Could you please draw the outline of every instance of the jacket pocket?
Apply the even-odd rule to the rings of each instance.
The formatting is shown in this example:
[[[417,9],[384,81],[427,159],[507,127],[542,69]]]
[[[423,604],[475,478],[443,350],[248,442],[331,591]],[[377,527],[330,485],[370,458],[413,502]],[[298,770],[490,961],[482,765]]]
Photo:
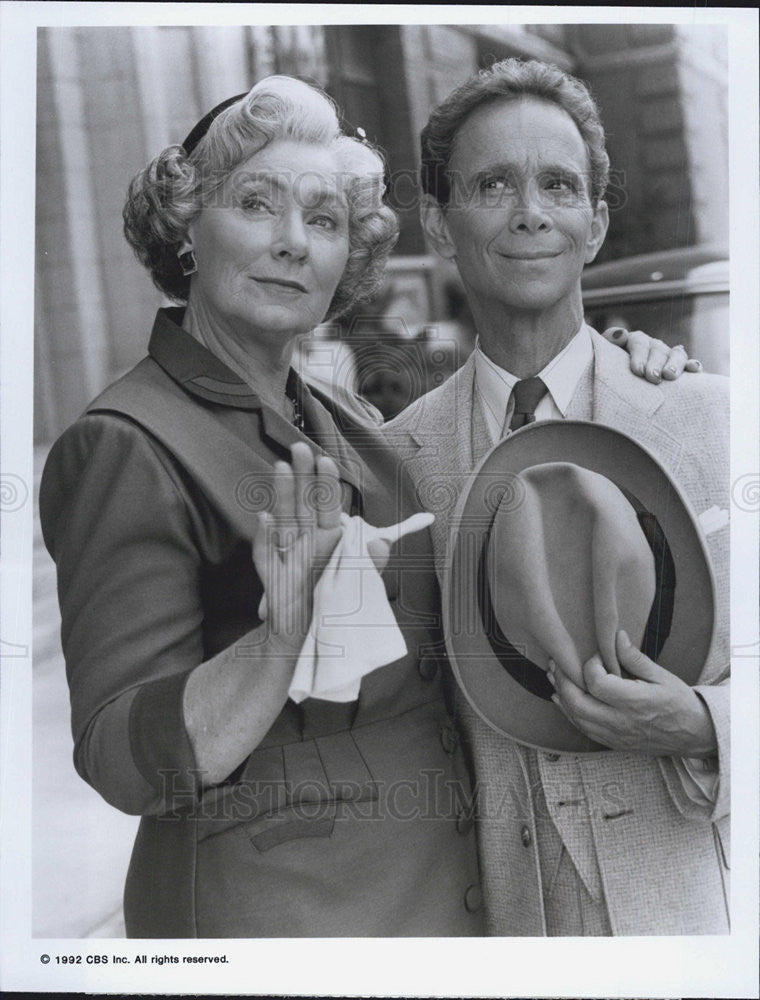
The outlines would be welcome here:
[[[198,836],[201,841],[223,833],[237,826],[259,853],[290,841],[308,838],[330,838],[340,804],[373,802],[378,796],[377,786],[349,730],[262,751],[256,765],[247,767],[241,780],[221,793],[213,818],[208,817],[199,826]]]
[[[245,826],[245,832],[254,848],[259,852],[264,852],[289,841],[307,838],[329,838],[333,832],[337,805],[336,800],[320,800],[307,803],[297,803],[286,807]]]

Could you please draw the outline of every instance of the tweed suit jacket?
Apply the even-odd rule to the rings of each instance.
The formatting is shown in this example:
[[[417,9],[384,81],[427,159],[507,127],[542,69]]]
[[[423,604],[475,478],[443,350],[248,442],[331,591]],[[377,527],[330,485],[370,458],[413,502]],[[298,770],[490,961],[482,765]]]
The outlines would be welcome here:
[[[613,935],[726,933],[728,928],[729,810],[729,656],[728,525],[707,537],[717,585],[717,627],[715,641],[697,687],[709,710],[718,736],[719,784],[714,804],[695,804],[686,792],[673,759],[609,751],[584,755],[550,754],[529,750],[489,728],[459,693],[456,716],[472,755],[477,784],[480,861],[489,933],[501,935],[542,935],[546,933],[540,863],[536,838],[535,795],[531,793],[527,755],[535,753],[547,810],[591,898],[605,902]],[[728,511],[728,380],[705,374],[656,387],[631,374],[627,356],[591,330],[594,358],[579,383],[566,415],[572,419],[588,419],[617,428],[649,448],[685,492],[698,516],[712,507]],[[437,515],[432,529],[438,576],[445,576],[449,523],[458,497],[476,464],[491,446],[482,412],[474,393],[474,357],[444,384],[412,405],[385,428],[385,434],[404,459],[423,506]]]

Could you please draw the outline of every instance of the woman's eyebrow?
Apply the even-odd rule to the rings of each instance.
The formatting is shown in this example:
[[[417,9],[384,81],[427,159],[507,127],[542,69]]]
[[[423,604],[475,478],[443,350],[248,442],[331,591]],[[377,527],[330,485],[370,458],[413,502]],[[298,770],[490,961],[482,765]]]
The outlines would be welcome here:
[[[312,187],[306,186],[304,181],[311,176],[309,171],[297,174],[286,171],[282,172],[276,171],[262,170],[245,172],[237,176],[236,184],[260,184],[284,192],[294,190],[310,205],[322,205],[327,202],[334,203],[336,207],[345,207],[345,197],[339,189],[331,185],[321,183]]]
[[[325,188],[316,192],[314,200],[315,204],[323,205],[329,203],[337,208],[342,208],[346,207],[345,197],[337,190],[329,188]]]
[[[329,208],[337,213],[348,215],[348,206],[345,197],[342,192],[331,187],[320,186],[319,188],[299,192],[299,199],[303,207],[311,210],[325,208]]]
[[[288,187],[289,183],[284,180],[284,176],[273,171],[258,170],[249,170],[237,174],[235,180],[235,184],[265,184],[282,190]]]

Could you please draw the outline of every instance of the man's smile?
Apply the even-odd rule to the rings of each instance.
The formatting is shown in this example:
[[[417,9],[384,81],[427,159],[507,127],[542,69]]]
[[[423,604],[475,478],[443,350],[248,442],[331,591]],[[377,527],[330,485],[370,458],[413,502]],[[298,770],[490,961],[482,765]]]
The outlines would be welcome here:
[[[512,260],[534,261],[541,260],[552,259],[559,256],[564,251],[560,250],[554,251],[525,251],[510,253],[500,252],[500,256]]]

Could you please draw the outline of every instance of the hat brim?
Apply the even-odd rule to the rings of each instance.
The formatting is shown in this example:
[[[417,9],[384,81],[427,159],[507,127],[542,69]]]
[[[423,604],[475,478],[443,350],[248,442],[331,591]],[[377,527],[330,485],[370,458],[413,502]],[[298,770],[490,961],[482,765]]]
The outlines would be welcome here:
[[[503,668],[484,629],[476,579],[497,506],[520,503],[518,473],[531,466],[551,462],[573,463],[600,474],[632,493],[660,522],[675,562],[676,584],[671,630],[657,663],[693,686],[708,658],[715,630],[716,605],[714,577],[702,533],[686,498],[656,458],[640,444],[618,430],[588,421],[537,421],[496,444],[471,475],[459,499],[450,527],[443,592],[444,627],[447,649],[457,681],[476,713],[495,731],[529,746],[556,752],[588,753],[606,750],[576,729],[553,703],[530,692]]]

